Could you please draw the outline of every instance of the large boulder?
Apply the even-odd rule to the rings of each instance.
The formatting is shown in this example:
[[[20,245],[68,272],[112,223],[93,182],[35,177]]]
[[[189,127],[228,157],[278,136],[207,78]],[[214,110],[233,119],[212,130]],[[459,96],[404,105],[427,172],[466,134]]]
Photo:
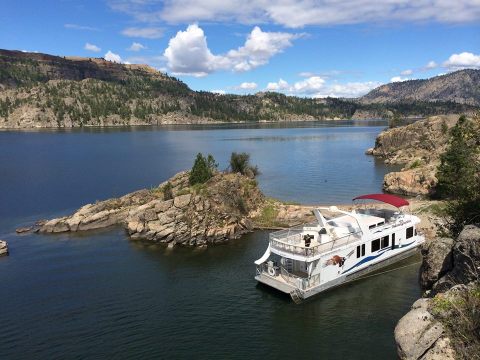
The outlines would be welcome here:
[[[480,265],[480,227],[475,225],[467,225],[462,231],[455,241],[452,251],[453,263],[453,268],[436,282],[433,287],[434,293],[442,292],[447,290],[458,284],[467,284],[473,281],[479,281]]]
[[[453,268],[452,249],[454,242],[452,238],[433,238],[435,239],[428,240],[422,247],[421,251],[423,258],[420,270],[420,283],[423,289],[426,290],[431,289],[435,282],[436,282],[449,271]]]
[[[6,241],[0,240],[0,256],[7,255],[8,255],[8,245]]]
[[[405,316],[401,318],[396,327],[394,332],[397,345],[398,356],[402,359],[414,360],[422,358],[444,334],[444,328],[442,324],[434,318],[432,314],[428,311],[429,299],[418,299],[413,305],[411,310]]]

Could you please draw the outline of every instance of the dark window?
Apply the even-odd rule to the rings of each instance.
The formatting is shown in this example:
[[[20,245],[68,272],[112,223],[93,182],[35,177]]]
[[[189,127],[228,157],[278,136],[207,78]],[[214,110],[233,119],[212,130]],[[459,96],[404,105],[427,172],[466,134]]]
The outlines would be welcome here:
[[[413,227],[410,227],[406,229],[406,239],[408,239],[412,237],[413,237],[414,231]]]
[[[381,247],[382,249],[389,246],[389,236],[386,236],[381,239]]]
[[[396,248],[395,247],[395,233],[393,233],[392,236],[392,249]]]
[[[362,254],[360,255],[364,256],[365,254],[365,244],[362,244]]]
[[[371,252],[374,252],[380,249],[380,239],[376,239],[371,242]]]
[[[356,251],[356,255],[358,259],[361,255],[361,247],[359,246],[357,246]]]

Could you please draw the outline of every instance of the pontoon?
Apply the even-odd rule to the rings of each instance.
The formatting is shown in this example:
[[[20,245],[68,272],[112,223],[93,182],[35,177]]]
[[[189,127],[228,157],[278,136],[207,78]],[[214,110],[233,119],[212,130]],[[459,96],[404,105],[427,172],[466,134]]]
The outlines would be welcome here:
[[[269,235],[269,245],[264,255],[254,263],[257,265],[255,280],[289,294],[296,303],[323,291],[356,279],[376,270],[413,255],[419,245],[425,241],[424,236],[418,233],[416,227],[421,222],[419,218],[402,210],[405,206],[409,205],[408,201],[397,196],[386,194],[370,194],[356,197],[352,200],[376,200],[393,206],[395,209],[359,208],[349,212],[341,210],[334,206],[313,209],[317,222],[274,232]]]

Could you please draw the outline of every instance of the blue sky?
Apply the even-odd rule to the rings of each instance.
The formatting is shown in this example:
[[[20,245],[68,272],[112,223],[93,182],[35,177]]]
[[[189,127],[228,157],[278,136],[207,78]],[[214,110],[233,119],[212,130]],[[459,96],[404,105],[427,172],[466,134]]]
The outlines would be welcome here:
[[[0,15],[0,48],[42,52],[56,55],[98,57],[120,62],[145,63],[178,77],[194,89],[238,93],[252,93],[265,90],[272,90],[300,96],[358,96],[381,84],[393,81],[428,77],[463,68],[480,68],[480,2],[476,0],[392,0],[386,1],[362,0],[243,0],[100,0],[96,1],[46,0],[4,1]]]

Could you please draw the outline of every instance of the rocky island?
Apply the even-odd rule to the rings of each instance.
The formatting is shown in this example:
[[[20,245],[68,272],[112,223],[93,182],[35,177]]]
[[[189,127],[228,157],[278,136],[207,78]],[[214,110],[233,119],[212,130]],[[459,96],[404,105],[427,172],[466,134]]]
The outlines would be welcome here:
[[[191,185],[191,171],[181,172],[161,184],[157,188],[139,190],[114,199],[110,199],[86,205],[71,215],[43,222],[34,230],[40,233],[52,233],[79,232],[110,227],[115,225],[123,226],[131,239],[152,242],[164,243],[171,247],[176,245],[191,246],[205,246],[209,244],[221,243],[236,238],[256,228],[286,226],[313,218],[311,207],[305,206],[288,205],[265,197],[260,190],[256,181],[250,173],[246,175],[239,172],[220,172],[213,169],[208,181]]]

